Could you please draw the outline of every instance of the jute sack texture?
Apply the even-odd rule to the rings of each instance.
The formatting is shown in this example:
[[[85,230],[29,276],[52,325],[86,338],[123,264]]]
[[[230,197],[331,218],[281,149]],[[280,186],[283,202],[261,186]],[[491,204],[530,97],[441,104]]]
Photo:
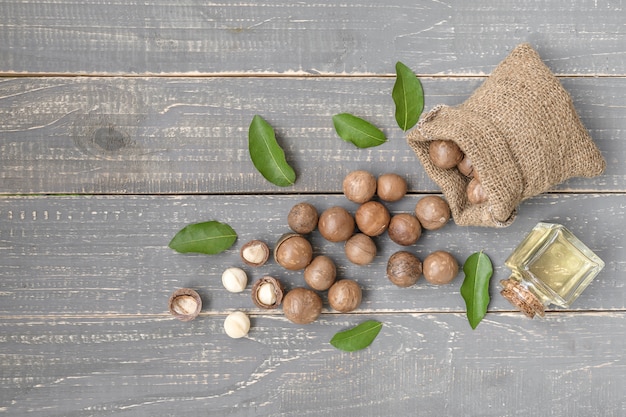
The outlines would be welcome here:
[[[522,200],[535,196],[572,177],[591,177],[599,175],[604,171],[606,163],[578,116],[569,95],[532,47],[528,44],[520,44],[495,69],[485,82],[463,103],[453,107],[439,105],[426,114],[409,134],[407,140],[432,180],[439,185],[450,206],[454,221],[459,225],[502,227],[510,225],[516,217],[516,208]],[[431,140],[453,140],[471,161],[489,198],[485,203],[473,205],[468,202],[466,189],[469,179],[456,169],[442,169],[433,165],[429,158],[428,145]]]

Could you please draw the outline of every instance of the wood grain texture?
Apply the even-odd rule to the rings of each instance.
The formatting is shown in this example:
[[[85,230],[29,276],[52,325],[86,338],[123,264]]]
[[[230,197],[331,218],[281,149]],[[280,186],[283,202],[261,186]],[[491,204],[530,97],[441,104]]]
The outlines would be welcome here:
[[[288,196],[86,197],[9,197],[0,200],[0,246],[3,261],[0,267],[0,280],[3,284],[0,300],[0,317],[38,316],[99,317],[106,315],[163,315],[167,313],[167,298],[178,287],[195,287],[204,298],[204,315],[222,314],[235,308],[259,312],[250,300],[250,289],[253,281],[267,274],[281,279],[288,289],[304,285],[302,271],[286,271],[272,260],[260,268],[246,267],[239,257],[239,248],[249,240],[260,239],[273,246],[282,234],[289,231],[286,219],[291,206],[307,200],[320,211],[336,205],[344,206],[354,214],[357,205],[340,196]],[[576,195],[553,194],[529,200],[520,207],[519,217],[510,228],[500,229],[459,227],[452,223],[437,231],[426,231],[417,243],[409,248],[396,245],[385,234],[375,238],[379,252],[373,264],[358,267],[346,260],[342,243],[327,243],[316,230],[310,237],[315,253],[330,256],[337,264],[339,277],[355,279],[363,287],[364,297],[360,310],[366,312],[462,312],[466,309],[458,290],[464,276],[462,272],[450,285],[436,286],[428,284],[423,279],[411,288],[397,288],[386,278],[386,264],[390,255],[399,250],[410,250],[422,259],[435,250],[448,250],[461,263],[474,252],[482,250],[490,256],[495,268],[490,291],[492,295],[491,311],[512,311],[512,306],[499,295],[499,281],[510,275],[503,261],[537,222],[542,220],[563,223],[608,263],[601,275],[572,307],[576,310],[626,310],[626,287],[623,282],[626,264],[622,256],[626,242],[623,231],[617,225],[625,223],[624,194]],[[230,224],[238,234],[238,240],[230,250],[218,255],[181,255],[168,248],[167,243],[186,224],[217,219]],[[221,285],[221,273],[230,266],[242,267],[250,275],[248,288],[244,293],[230,294]],[[412,212],[420,196],[410,196],[397,203],[388,205],[391,213]],[[271,310],[268,314],[282,314]]]
[[[0,82],[0,193],[127,193],[134,194],[245,193],[332,193],[341,191],[341,180],[350,170],[366,168],[376,174],[392,171],[404,176],[414,192],[438,192],[438,187],[428,178],[395,121],[391,94],[394,78],[237,78],[27,78],[5,79]],[[621,139],[626,131],[626,120],[623,115],[626,93],[626,78],[564,78],[562,82],[571,95],[583,121],[606,158],[608,167],[604,175],[591,179],[573,179],[555,188],[560,191],[623,192],[626,188],[626,150]],[[280,188],[268,183],[253,167],[247,149],[247,128],[255,114],[261,114],[276,130],[277,137],[298,177],[294,187]],[[364,151],[339,139],[332,125],[332,115],[342,112],[350,112],[375,124],[387,134],[388,143]],[[452,105],[462,103],[482,82],[483,78],[445,79],[425,78],[426,111],[440,103]]]
[[[250,2],[213,2],[154,0],[144,2],[56,1],[25,2],[17,0],[6,0],[0,3],[0,73],[137,74],[208,74],[223,73],[390,74],[397,59],[413,64],[420,74],[486,74],[517,44],[528,41],[535,43],[558,74],[624,75],[626,66],[626,29],[624,24],[626,12],[621,2],[607,0],[591,2],[582,0],[534,1],[521,0],[496,4],[488,0],[466,2],[462,0],[409,2],[401,0],[386,1],[363,0],[348,4],[324,0],[313,3],[280,1]]]
[[[252,316],[254,327],[246,339],[231,340],[223,333],[223,316],[202,317],[188,324],[161,317],[74,319],[13,319],[0,322],[3,352],[0,356],[0,414],[50,417],[147,416],[203,415],[208,416],[326,416],[337,415],[375,417],[383,415],[412,416],[447,416],[470,415],[509,417],[523,415],[585,417],[591,415],[621,417],[626,403],[622,392],[626,370],[626,316],[624,312],[604,313],[561,313],[540,321],[531,321],[517,314],[492,314],[473,332],[461,313],[329,315],[308,326],[293,325],[281,316]],[[371,317],[384,323],[380,335],[368,349],[352,353],[337,351],[328,342],[334,333]]]

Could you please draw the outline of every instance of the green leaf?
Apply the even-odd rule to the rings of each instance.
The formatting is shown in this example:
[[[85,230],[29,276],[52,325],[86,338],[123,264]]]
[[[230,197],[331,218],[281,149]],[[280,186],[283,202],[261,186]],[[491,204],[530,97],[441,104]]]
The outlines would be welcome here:
[[[219,253],[231,247],[237,238],[237,234],[229,225],[215,221],[210,221],[206,222],[198,223],[188,225],[179,231],[169,243],[169,247],[174,250],[181,253],[192,253],[215,254]]]
[[[350,352],[360,350],[366,348],[372,343],[379,333],[382,327],[382,323],[374,320],[368,320],[350,329],[336,333],[330,341],[331,345],[341,350]]]
[[[285,187],[293,184],[297,178],[294,169],[287,162],[283,150],[277,142],[273,128],[260,116],[255,115],[249,127],[249,141],[248,143],[250,156],[253,163],[257,170],[270,182],[278,186]]]
[[[489,284],[493,273],[493,269],[491,261],[488,256],[481,251],[473,254],[467,259],[463,267],[465,277],[460,289],[461,294],[466,303],[468,320],[472,328],[475,329],[486,313],[490,299],[489,292]]]
[[[370,123],[349,113],[343,113],[332,116],[334,127],[338,135],[344,140],[351,143],[360,148],[366,148],[380,145],[386,141],[386,137],[382,131]]]
[[[396,62],[396,71],[397,77],[392,92],[392,97],[396,107],[395,116],[397,122],[400,128],[406,131],[414,126],[418,121],[424,107],[424,95],[421,83],[419,79],[411,69],[401,62]]]

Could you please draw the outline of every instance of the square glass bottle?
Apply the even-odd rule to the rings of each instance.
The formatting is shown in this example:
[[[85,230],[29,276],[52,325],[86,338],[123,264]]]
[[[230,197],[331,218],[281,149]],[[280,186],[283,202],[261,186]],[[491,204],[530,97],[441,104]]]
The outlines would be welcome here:
[[[543,317],[547,305],[554,304],[567,309],[604,267],[604,262],[568,230],[562,225],[542,222],[537,224],[505,261],[505,265],[513,271],[510,278],[501,281],[502,289],[501,294],[514,305],[531,318],[538,314]]]

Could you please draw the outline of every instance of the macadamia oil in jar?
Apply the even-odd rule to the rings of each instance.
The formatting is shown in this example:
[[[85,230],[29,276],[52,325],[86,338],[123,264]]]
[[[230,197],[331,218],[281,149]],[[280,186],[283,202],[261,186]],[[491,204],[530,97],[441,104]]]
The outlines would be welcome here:
[[[547,306],[553,304],[567,309],[604,267],[605,263],[584,244],[562,225],[542,222],[536,225],[506,260],[505,264],[512,272],[509,278],[501,281],[502,289],[501,294],[510,302],[531,318],[537,314],[543,317]]]

